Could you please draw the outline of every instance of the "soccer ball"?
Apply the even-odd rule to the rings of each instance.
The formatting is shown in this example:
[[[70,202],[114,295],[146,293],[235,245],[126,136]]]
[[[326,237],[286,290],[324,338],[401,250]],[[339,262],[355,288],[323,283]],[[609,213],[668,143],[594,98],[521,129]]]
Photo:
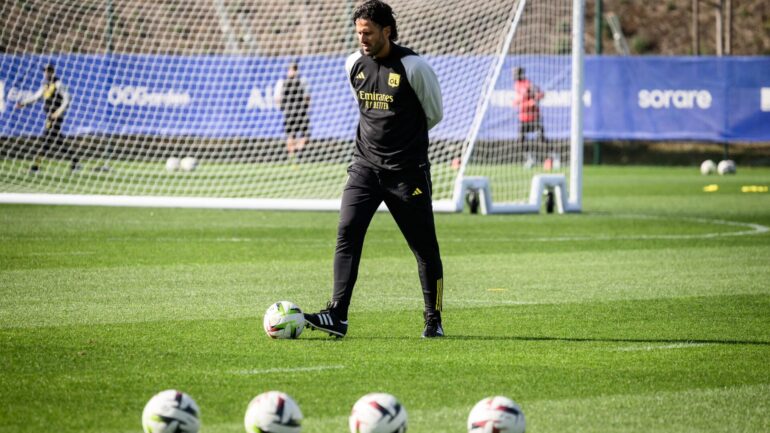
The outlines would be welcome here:
[[[304,315],[299,307],[290,301],[280,301],[271,305],[267,310],[264,316],[263,323],[264,329],[268,336],[275,339],[293,339],[299,337],[304,329],[305,323]]]
[[[190,396],[183,392],[171,389],[163,391],[152,397],[145,406],[142,415],[142,425],[145,433],[198,433],[200,426],[199,414],[200,412],[198,406]]]
[[[719,162],[717,167],[717,171],[720,175],[735,174],[736,172],[736,166],[734,160],[723,160]]]
[[[303,416],[299,407],[293,399],[285,393],[277,391],[269,391],[256,396],[249,404],[245,416],[244,422],[247,433],[300,433]]]
[[[467,426],[468,425],[468,433],[524,433],[526,425],[524,413],[516,403],[507,397],[499,396],[485,398],[478,402],[472,409],[469,415]]]
[[[382,393],[371,393],[360,398],[353,407],[349,420],[350,433],[405,433],[407,430],[407,415],[406,411],[396,398],[390,394]]]
[[[198,164],[198,162],[196,158],[187,156],[181,159],[180,163],[180,167],[182,171],[189,172],[193,171],[197,168]]]
[[[179,169],[180,167],[181,162],[179,158],[173,157],[171,157],[167,159],[165,167],[168,172],[173,172]]]
[[[708,159],[702,162],[700,169],[702,175],[710,175],[716,172],[717,167],[713,160]]]

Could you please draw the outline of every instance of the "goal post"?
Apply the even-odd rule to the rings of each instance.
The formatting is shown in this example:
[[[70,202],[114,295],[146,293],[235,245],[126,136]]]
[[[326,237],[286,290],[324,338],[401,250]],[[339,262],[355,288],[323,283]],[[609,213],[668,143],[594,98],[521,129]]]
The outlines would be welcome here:
[[[0,203],[266,209],[337,210],[355,140],[357,109],[344,72],[345,57],[358,48],[350,16],[358,0],[230,0],[175,2],[153,2],[149,0],[51,0],[44,2],[5,2],[0,8],[0,145]],[[444,120],[430,132],[434,209],[440,212],[462,212],[470,192],[484,196],[483,213],[540,212],[543,193],[555,193],[559,211],[578,211],[582,208],[583,0],[390,0],[398,19],[400,42],[422,55],[438,74],[444,101]],[[59,81],[46,81],[44,70],[49,64]],[[531,90],[516,83],[516,71],[521,71]],[[58,122],[48,116],[63,104]]]

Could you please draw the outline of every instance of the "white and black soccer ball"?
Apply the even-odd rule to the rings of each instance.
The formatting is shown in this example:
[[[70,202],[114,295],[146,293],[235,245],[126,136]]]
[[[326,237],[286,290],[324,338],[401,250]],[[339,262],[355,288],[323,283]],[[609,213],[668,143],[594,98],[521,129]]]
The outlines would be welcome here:
[[[467,425],[469,433],[524,433],[526,428],[525,416],[519,405],[509,398],[501,396],[495,396],[486,398],[478,402],[472,409],[469,415]]]
[[[353,407],[349,420],[350,433],[405,433],[407,430],[407,413],[405,409],[395,397],[386,393],[371,393],[360,398]]]
[[[142,415],[142,425],[145,433],[197,433],[200,428],[200,413],[199,408],[194,400],[187,394],[183,392],[171,389],[160,392],[151,398],[145,406]]]
[[[269,391],[256,396],[249,404],[245,416],[244,422],[245,428],[247,433],[300,433],[303,416],[299,407],[295,401],[288,395],[279,391]]]
[[[169,157],[166,161],[165,167],[168,172],[172,172],[176,171],[180,169],[181,160],[179,158],[175,157]]]
[[[304,329],[305,323],[304,314],[298,306],[289,301],[280,301],[271,305],[267,310],[264,316],[263,323],[264,329],[268,336],[275,339],[293,339],[299,337]]]
[[[195,170],[198,166],[198,160],[193,157],[189,156],[181,159],[179,166],[181,170],[187,172],[191,172]]]
[[[736,174],[736,163],[732,160],[721,160],[717,166],[717,170],[718,174],[723,175]]]
[[[717,168],[717,166],[713,160],[708,159],[708,160],[703,161],[701,165],[700,166],[700,171],[702,175],[710,175],[715,173]]]

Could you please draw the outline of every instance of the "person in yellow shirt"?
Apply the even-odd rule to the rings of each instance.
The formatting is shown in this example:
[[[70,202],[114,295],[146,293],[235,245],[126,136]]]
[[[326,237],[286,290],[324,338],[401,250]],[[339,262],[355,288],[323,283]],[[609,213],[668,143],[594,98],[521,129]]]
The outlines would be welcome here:
[[[40,169],[43,158],[48,157],[51,153],[70,156],[71,162],[71,168],[73,172],[80,169],[79,160],[75,154],[71,152],[66,140],[61,131],[66,112],[70,106],[71,99],[64,84],[55,73],[55,65],[47,64],[44,68],[44,80],[39,90],[29,97],[18,102],[16,108],[21,109],[42,99],[44,112],[46,117],[42,144],[36,153],[33,164],[30,168],[30,173],[37,173]]]

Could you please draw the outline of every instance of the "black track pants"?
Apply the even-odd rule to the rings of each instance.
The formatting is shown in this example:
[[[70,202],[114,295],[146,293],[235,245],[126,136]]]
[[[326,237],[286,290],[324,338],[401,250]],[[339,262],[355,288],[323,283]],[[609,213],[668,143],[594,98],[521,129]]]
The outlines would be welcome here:
[[[426,313],[430,315],[442,309],[443,287],[443,271],[436,234],[432,208],[430,171],[428,167],[401,171],[377,171],[355,163],[348,170],[349,178],[343,192],[334,261],[334,288],[332,300],[337,303],[335,310],[342,320],[346,320],[349,306],[357,275],[365,235],[372,218],[379,205],[384,201],[416,258],[424,299]]]
[[[52,156],[55,158],[70,159],[72,164],[73,169],[77,166],[79,159],[77,154],[69,145],[67,140],[62,133],[63,118],[53,119],[46,119],[45,130],[41,146],[37,149],[34,162],[34,166],[38,166],[42,163],[42,158],[47,158]]]

